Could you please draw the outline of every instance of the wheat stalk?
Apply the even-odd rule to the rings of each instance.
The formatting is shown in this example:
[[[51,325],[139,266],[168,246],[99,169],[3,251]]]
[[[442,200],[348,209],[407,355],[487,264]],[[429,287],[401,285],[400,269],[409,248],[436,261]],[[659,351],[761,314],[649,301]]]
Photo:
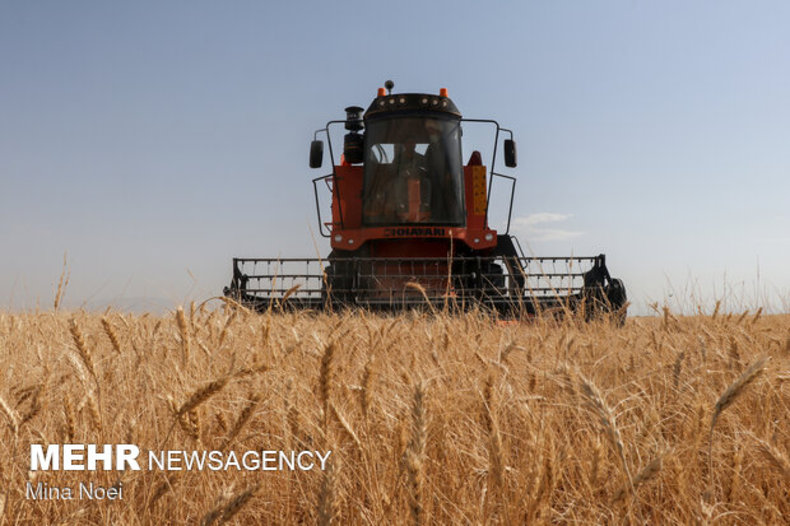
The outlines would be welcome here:
[[[188,411],[184,414],[180,415],[178,413],[178,408],[172,397],[168,395],[167,400],[169,407],[182,431],[196,442],[200,443],[200,421],[198,413],[195,409]]]
[[[320,367],[319,388],[320,397],[323,409],[324,421],[324,432],[327,432],[329,405],[334,374],[333,360],[335,351],[335,342],[330,342],[326,347],[323,354]]]
[[[436,316],[437,312],[433,304],[428,297],[426,289],[418,282],[408,282],[405,286],[412,289],[417,290],[422,295],[432,314]]]
[[[37,415],[39,414],[42,408],[41,398],[44,398],[46,391],[46,383],[43,383],[35,387],[31,395],[31,404],[29,409],[23,414],[19,423],[19,427],[30,421]]]
[[[339,514],[339,507],[337,491],[337,484],[336,463],[332,462],[329,466],[323,473],[317,509],[317,523],[321,526],[329,526],[335,521]]]
[[[412,423],[411,439],[405,453],[405,461],[408,480],[408,492],[410,512],[415,526],[426,522],[424,514],[425,458],[426,434],[427,436],[425,402],[426,388],[424,383],[421,381],[415,384],[411,411]]]
[[[301,284],[296,284],[287,290],[279,302],[279,307],[282,309],[285,305],[286,301],[295,293],[301,288]]]
[[[120,354],[121,352],[120,342],[116,332],[109,321],[106,316],[101,318],[101,322],[104,330],[110,341],[115,351]]]
[[[54,310],[57,311],[62,301],[66,289],[68,285],[70,274],[67,267],[67,255],[68,254],[64,253],[63,262],[63,269],[59,279],[58,285],[54,301]]]
[[[363,449],[362,444],[356,433],[346,419],[339,410],[334,403],[330,402],[330,407],[332,413],[339,423],[340,423],[341,427],[352,440],[359,449],[360,451]]]
[[[196,389],[181,406],[176,409],[175,414],[177,416],[181,416],[188,412],[193,410],[217,393],[224,388],[227,383],[228,383],[229,377],[225,376],[211,381]]]
[[[712,445],[714,428],[717,421],[722,412],[726,409],[743,393],[747,386],[753,382],[763,371],[770,357],[766,355],[758,359],[753,363],[733,382],[724,391],[715,404],[709,431],[709,465],[708,476],[710,481],[712,477]]]
[[[250,394],[248,397],[248,401],[235,421],[231,429],[223,443],[220,449],[224,449],[232,442],[249,420],[252,415],[253,411],[259,402],[260,400],[260,396],[256,394]]]
[[[185,314],[182,306],[178,306],[176,313],[176,320],[179,331],[184,362],[188,361],[190,353],[190,337]]]
[[[628,467],[624,455],[624,446],[620,432],[616,424],[614,416],[597,387],[589,380],[579,374],[580,381],[581,393],[588,405],[598,417],[604,431],[606,435],[615,449],[623,464],[625,471],[628,472]],[[630,481],[630,474],[627,475]]]
[[[743,447],[738,442],[733,445],[735,449],[732,458],[732,462],[730,483],[727,491],[727,501],[732,503],[739,492],[743,458]]]
[[[489,374],[486,378],[484,389],[484,401],[483,414],[486,427],[489,436],[490,452],[490,462],[492,474],[497,487],[500,491],[504,490],[504,473],[505,463],[503,459],[503,449],[502,442],[495,415],[493,379],[493,375]]]
[[[367,420],[372,402],[372,396],[375,371],[375,356],[372,353],[366,364],[363,374],[361,385],[361,405],[363,417]]]
[[[227,422],[224,416],[221,412],[219,412],[215,414],[215,418],[218,427],[221,432],[226,433],[228,430]]]
[[[164,481],[157,486],[149,502],[148,507],[149,509],[155,505],[157,501],[169,491],[171,491],[176,484],[180,478],[181,474],[176,472],[168,477],[166,477]]]
[[[750,365],[733,383],[729,385],[719,398],[715,404],[710,427],[712,431],[718,418],[723,411],[730,406],[745,389],[750,384],[761,374],[770,358],[769,356],[763,356]]]
[[[768,460],[770,464],[790,482],[790,461],[784,454],[771,444],[756,437],[753,438],[757,443],[758,451]]]
[[[246,489],[235,495],[225,507],[222,512],[218,524],[223,524],[233,518],[240,510],[253,496],[260,486],[257,484]]]
[[[678,353],[675,361],[673,365],[673,386],[675,391],[677,392],[679,388],[680,384],[680,378],[682,367],[683,361],[685,357],[685,351],[681,351],[683,352]]]
[[[95,429],[97,433],[101,434],[103,430],[103,426],[101,413],[98,402],[96,398],[91,393],[88,397],[88,409]]]
[[[635,491],[643,484],[654,478],[662,468],[663,466],[664,455],[662,454],[653,459],[642,468],[633,479],[633,491]],[[621,487],[616,493],[613,501],[616,502],[624,498],[628,490],[626,487]]]
[[[88,372],[98,384],[98,378],[95,369],[91,352],[87,345],[83,335],[79,327],[75,318],[72,318],[70,322],[70,330],[72,338],[82,363]]]
[[[624,453],[624,446],[620,432],[616,424],[615,418],[611,410],[606,403],[598,388],[592,382],[579,374],[581,393],[588,405],[598,417],[604,431],[617,453],[623,467],[631,493],[635,495],[635,489],[633,480]]]
[[[234,310],[232,314],[228,317],[220,333],[219,338],[218,348],[221,348],[227,336],[228,330],[230,326],[236,318],[238,316],[239,310]]]
[[[599,439],[596,437],[593,443],[593,454],[589,472],[589,479],[590,485],[593,489],[597,485],[599,476],[601,463],[603,455],[602,445]]]
[[[66,395],[63,400],[64,410],[65,424],[66,438],[68,443],[70,443],[74,440],[76,433],[75,417],[73,408],[70,397]]]
[[[19,415],[17,414],[15,410],[10,407],[4,398],[0,397],[0,410],[5,414],[9,421],[9,426],[15,435],[18,433],[20,421]]]
[[[260,486],[256,484],[232,496],[228,502],[224,504],[221,503],[205,514],[200,523],[201,526],[209,526],[213,524],[223,524],[233,518],[240,510],[253,496]]]
[[[289,377],[286,381],[285,404],[285,419],[289,430],[293,448],[300,440],[299,411],[297,407],[293,402],[293,379]]]

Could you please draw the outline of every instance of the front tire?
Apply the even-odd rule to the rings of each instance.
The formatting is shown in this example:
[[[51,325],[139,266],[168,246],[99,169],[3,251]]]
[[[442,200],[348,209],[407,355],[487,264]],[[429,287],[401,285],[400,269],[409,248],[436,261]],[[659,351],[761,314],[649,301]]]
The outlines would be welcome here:
[[[621,279],[612,279],[609,284],[605,289],[605,294],[612,314],[618,326],[624,326],[627,314],[627,296],[625,287]]]

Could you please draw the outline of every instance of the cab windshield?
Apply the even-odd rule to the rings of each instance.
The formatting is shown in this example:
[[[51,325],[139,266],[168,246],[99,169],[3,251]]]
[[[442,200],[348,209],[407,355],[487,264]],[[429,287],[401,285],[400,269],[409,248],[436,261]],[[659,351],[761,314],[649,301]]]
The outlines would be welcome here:
[[[365,162],[363,192],[363,223],[368,226],[392,225],[421,223],[454,226],[463,226],[465,218],[464,213],[463,172],[461,164],[461,136],[459,120],[421,117],[394,117],[366,122],[365,143]]]

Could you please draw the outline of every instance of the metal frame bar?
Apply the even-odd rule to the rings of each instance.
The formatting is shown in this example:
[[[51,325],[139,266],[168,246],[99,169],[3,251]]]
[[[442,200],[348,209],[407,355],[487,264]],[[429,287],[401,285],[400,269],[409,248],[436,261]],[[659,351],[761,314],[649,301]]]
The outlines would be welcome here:
[[[323,176],[315,178],[312,180],[314,191],[315,201],[316,207],[317,217],[319,228],[319,232],[321,236],[327,238],[331,237],[331,232],[324,233],[325,226],[322,220],[322,217],[320,209],[320,202],[318,194],[318,190],[317,185],[318,181],[325,181],[330,178],[334,179],[334,174],[328,174]]]
[[[494,125],[496,129],[489,177],[485,209],[485,226],[489,227],[489,207],[492,189],[494,182],[494,176],[510,180],[511,183],[507,224],[504,234],[508,234],[510,229],[515,190],[516,178],[496,172],[496,162],[500,132],[508,133],[510,139],[513,140],[513,133],[511,129],[502,128],[496,120],[488,119],[481,119],[461,118],[460,122],[480,123]],[[314,132],[314,140],[318,140],[319,133],[324,133],[326,137],[332,170],[331,174],[312,179],[313,184],[320,235],[326,238],[331,237],[331,233],[325,233],[320,210],[320,201],[318,195],[317,182],[331,177],[333,184],[332,194],[337,193],[340,227],[344,230],[344,216],[341,203],[339,186],[337,186],[334,154],[330,130],[330,125],[345,124],[346,120],[332,120],[327,122],[325,127]]]
[[[462,118],[460,122],[468,122],[489,124],[493,124],[496,128],[492,158],[488,185],[485,212],[485,226],[489,226],[488,220],[489,216],[488,212],[491,195],[491,190],[493,186],[494,176],[498,176],[504,178],[512,180],[511,188],[510,203],[508,214],[507,229],[504,234],[508,234],[510,226],[516,179],[514,177],[496,173],[496,161],[498,146],[500,132],[507,132],[511,141],[513,138],[513,132],[509,129],[502,128],[496,120],[486,119],[472,119]]]
[[[334,154],[332,144],[331,135],[329,131],[330,126],[336,124],[345,124],[346,120],[332,120],[327,122],[324,128],[314,131],[314,140],[318,140],[318,135],[323,132],[326,136],[332,170],[331,174],[314,179],[313,180],[315,198],[318,211],[319,230],[323,237],[330,237],[331,234],[323,235],[323,228],[320,217],[320,208],[316,180],[324,179],[331,176],[333,183],[333,198],[336,191],[337,193],[338,207],[340,218],[340,222],[341,228],[344,228],[343,212],[341,203],[340,188],[336,181],[337,177],[335,166]]]

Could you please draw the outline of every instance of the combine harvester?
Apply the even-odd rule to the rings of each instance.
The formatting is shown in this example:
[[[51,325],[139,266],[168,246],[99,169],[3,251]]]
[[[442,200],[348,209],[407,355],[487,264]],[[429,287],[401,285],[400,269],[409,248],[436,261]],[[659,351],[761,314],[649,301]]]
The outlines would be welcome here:
[[[438,95],[409,93],[392,94],[393,82],[388,80],[366,111],[356,106],[346,108],[346,120],[333,120],[315,133],[310,149],[310,168],[322,167],[325,143],[317,138],[323,134],[328,142],[333,172],[313,180],[320,235],[329,238],[332,250],[327,258],[234,258],[232,282],[224,294],[260,311],[276,306],[298,309],[362,308],[385,311],[415,308],[464,309],[483,306],[508,317],[527,316],[546,311],[570,313],[582,310],[586,318],[605,312],[614,313],[622,323],[626,314],[626,291],[620,279],[611,279],[603,254],[589,257],[525,257],[517,239],[509,234],[515,178],[494,171],[501,135],[505,167],[516,167],[516,147],[511,130],[502,129],[495,120],[464,119],[444,88]],[[491,169],[487,171],[477,150],[462,164],[461,127],[464,122],[485,123],[495,130]],[[504,233],[489,227],[489,206],[493,182],[504,181],[510,186],[510,201]],[[335,163],[329,128],[342,125],[346,131],[340,163]],[[325,186],[331,194],[331,221],[322,221],[318,188]]]

